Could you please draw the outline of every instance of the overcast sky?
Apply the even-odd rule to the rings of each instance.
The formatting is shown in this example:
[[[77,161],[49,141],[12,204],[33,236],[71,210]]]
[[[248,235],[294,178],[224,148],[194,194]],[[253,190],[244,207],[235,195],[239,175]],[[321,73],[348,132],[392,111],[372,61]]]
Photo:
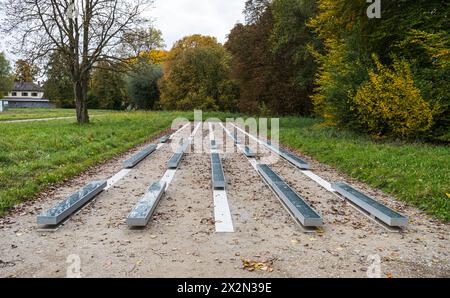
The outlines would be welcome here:
[[[242,14],[246,0],[155,0],[154,7],[147,14],[154,19],[154,26],[162,31],[167,49],[171,48],[174,42],[187,35],[198,34],[216,36],[219,42],[224,43],[227,35],[237,22],[243,22],[244,18]],[[0,41],[0,51],[6,51],[9,59],[13,60],[18,59],[18,55],[7,51],[8,47],[3,37]]]
[[[149,13],[155,20],[155,26],[162,31],[167,47],[171,48],[174,42],[187,35],[199,33],[199,34],[215,36],[222,43],[226,40],[226,36],[237,22],[243,22],[244,18],[242,13],[245,5],[245,0],[155,0],[154,9]]]

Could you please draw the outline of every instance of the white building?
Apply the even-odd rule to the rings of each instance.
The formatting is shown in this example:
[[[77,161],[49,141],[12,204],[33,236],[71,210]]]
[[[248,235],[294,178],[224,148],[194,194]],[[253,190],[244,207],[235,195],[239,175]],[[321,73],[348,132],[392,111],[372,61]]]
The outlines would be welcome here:
[[[8,95],[0,100],[6,103],[9,108],[53,108],[56,106],[47,99],[43,99],[44,93],[42,88],[36,84],[31,82],[15,82],[13,89]]]

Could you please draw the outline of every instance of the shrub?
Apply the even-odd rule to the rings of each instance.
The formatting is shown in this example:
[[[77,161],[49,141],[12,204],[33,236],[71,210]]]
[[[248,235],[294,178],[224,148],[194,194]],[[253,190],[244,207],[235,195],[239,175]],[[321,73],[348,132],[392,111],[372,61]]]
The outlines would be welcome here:
[[[422,97],[419,89],[414,86],[414,80],[408,63],[404,60],[394,59],[393,68],[385,67],[374,55],[374,60],[376,67],[376,71],[369,70],[369,80],[360,86],[354,98],[356,109],[363,128],[373,135],[380,137],[384,136],[407,137],[419,136],[425,133],[432,127],[433,121],[433,111],[429,104]]]

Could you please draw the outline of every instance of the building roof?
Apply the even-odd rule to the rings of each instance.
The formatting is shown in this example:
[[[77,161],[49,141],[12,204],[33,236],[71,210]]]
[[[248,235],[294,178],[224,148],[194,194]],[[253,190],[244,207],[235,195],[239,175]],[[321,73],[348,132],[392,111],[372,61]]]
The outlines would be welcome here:
[[[15,82],[13,87],[12,91],[22,91],[39,92],[43,92],[43,89],[39,86],[36,84],[32,82]]]

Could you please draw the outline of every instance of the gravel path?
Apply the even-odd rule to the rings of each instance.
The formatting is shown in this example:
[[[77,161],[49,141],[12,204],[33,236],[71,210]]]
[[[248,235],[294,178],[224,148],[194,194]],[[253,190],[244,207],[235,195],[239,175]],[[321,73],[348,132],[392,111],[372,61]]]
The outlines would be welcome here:
[[[168,191],[162,200],[151,222],[145,229],[129,230],[125,224],[125,218],[153,181],[160,179],[166,169],[166,163],[173,151],[167,144],[141,163],[126,177],[112,188],[100,194],[93,203],[82,210],[56,232],[43,232],[35,225],[36,215],[53,205],[91,180],[106,179],[120,170],[121,162],[143,146],[90,171],[45,194],[35,201],[21,205],[0,221],[0,277],[66,277],[68,255],[78,255],[81,259],[82,277],[366,277],[370,254],[381,257],[381,271],[383,277],[450,277],[449,225],[435,220],[416,209],[409,207],[378,191],[356,182],[328,167],[305,157],[315,173],[331,181],[347,181],[382,202],[409,216],[411,220],[411,226],[403,233],[389,233],[377,224],[369,220],[340,199],[320,187],[283,159],[272,167],[325,218],[324,233],[305,234],[241,153],[225,154],[223,164],[228,183],[227,192],[235,233],[215,234],[213,201],[211,186],[209,153],[190,153],[186,155]],[[257,263],[252,269],[243,269],[243,260]],[[209,126],[205,125],[202,133],[198,132],[196,137],[207,136]],[[268,153],[267,149],[260,148],[259,157]],[[220,127],[216,125],[216,136],[222,133]]]

